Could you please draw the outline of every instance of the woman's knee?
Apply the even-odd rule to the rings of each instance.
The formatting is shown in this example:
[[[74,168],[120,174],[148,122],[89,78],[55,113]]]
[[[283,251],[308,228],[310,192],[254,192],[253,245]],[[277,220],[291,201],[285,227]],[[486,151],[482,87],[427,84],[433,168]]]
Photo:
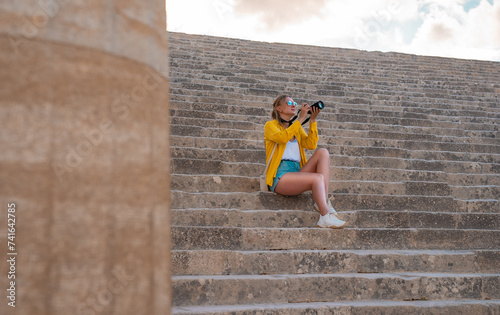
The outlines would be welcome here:
[[[325,148],[318,148],[320,149],[316,150],[322,154],[329,155],[329,151]]]
[[[314,173],[313,176],[313,184],[324,184],[324,175],[320,173]]]
[[[329,151],[325,148],[320,148],[315,152],[323,159],[329,159],[330,157]]]

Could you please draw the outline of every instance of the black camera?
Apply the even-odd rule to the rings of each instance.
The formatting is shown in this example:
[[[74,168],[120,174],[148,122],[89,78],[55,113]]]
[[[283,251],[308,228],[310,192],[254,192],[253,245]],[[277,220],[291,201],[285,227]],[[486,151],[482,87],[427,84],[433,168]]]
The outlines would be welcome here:
[[[310,106],[312,107],[316,107],[321,110],[324,109],[325,106],[323,102],[321,101],[319,101]]]

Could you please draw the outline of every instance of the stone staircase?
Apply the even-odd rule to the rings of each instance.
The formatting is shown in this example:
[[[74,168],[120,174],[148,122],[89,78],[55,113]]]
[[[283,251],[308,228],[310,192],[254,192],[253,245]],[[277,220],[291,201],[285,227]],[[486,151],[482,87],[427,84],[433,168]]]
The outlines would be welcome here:
[[[171,147],[173,314],[500,314],[500,63],[269,43],[175,33],[169,33],[171,97]],[[341,218],[348,221],[348,227],[338,230],[315,228],[319,215],[312,210],[311,193],[289,198],[259,191],[259,177],[265,166],[263,127],[269,118],[272,101],[281,92],[287,92],[298,102],[323,100],[327,106],[318,118],[320,137],[319,147],[326,147],[331,155],[331,199]]]

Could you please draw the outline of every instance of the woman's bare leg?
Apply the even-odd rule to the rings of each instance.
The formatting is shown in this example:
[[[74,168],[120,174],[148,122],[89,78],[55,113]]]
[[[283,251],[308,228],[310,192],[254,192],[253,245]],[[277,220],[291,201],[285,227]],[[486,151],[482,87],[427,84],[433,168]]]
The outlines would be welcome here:
[[[325,196],[325,200],[327,200],[329,192],[330,172],[330,156],[328,150],[324,148],[317,149],[308,161],[301,169],[300,172],[305,172],[322,174],[324,178]],[[318,205],[320,204],[316,202]]]
[[[323,174],[304,172],[302,170],[299,172],[291,172],[283,175],[275,188],[275,192],[279,194],[288,196],[297,195],[305,191],[312,190],[313,198],[319,208],[321,215],[326,215],[329,211],[328,206],[326,201],[327,197],[325,193],[325,182]]]

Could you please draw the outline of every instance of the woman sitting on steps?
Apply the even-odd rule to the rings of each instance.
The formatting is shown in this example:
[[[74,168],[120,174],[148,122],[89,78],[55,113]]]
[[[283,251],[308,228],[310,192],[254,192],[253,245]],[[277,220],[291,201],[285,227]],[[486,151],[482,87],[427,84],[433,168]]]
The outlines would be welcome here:
[[[302,104],[299,116],[292,124],[288,123],[295,114],[297,104],[289,95],[280,95],[275,99],[271,116],[273,120],[266,122],[265,127],[266,165],[272,156],[266,175],[266,183],[271,191],[286,196],[297,195],[311,189],[314,202],[314,210],[321,212],[317,227],[340,228],[345,226],[346,222],[339,219],[328,198],[330,174],[330,159],[328,149],[321,148],[315,151],[311,158],[307,162],[304,149],[312,150],[316,149],[318,140],[318,132],[316,118],[320,112],[319,108],[310,106],[306,103]],[[311,112],[308,135],[300,125],[307,119],[308,112]]]

